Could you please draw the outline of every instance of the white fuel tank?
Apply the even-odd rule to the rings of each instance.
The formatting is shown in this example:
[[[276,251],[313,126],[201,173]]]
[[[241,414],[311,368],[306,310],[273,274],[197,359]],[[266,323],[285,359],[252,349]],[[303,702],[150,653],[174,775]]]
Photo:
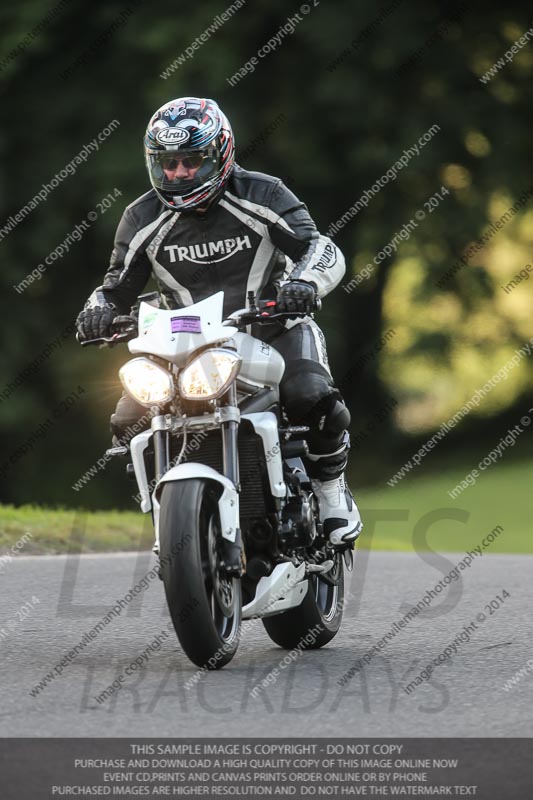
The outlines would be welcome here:
[[[278,387],[285,369],[285,363],[281,354],[270,345],[243,332],[238,332],[231,337],[243,361],[238,378],[259,386]]]

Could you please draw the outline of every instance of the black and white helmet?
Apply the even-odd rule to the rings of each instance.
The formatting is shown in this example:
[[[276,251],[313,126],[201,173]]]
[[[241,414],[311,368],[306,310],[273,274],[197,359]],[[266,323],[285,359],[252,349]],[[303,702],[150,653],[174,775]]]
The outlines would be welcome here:
[[[163,203],[174,210],[181,211],[207,205],[223,188],[231,174],[234,165],[235,143],[230,123],[214,100],[186,97],[170,101],[155,112],[148,125],[144,139],[145,159],[152,186]]]

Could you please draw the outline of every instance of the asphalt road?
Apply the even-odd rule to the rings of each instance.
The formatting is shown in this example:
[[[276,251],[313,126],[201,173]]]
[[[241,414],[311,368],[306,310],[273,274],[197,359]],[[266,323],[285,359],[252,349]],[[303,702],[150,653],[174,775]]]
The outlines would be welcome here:
[[[432,556],[429,564],[418,555],[361,552],[346,585],[351,594],[340,634],[324,649],[299,655],[291,664],[280,665],[286,654],[271,642],[259,621],[247,623],[237,656],[225,670],[205,675],[189,689],[184,685],[197,671],[182,652],[174,635],[165,635],[168,619],[162,584],[156,579],[57,676],[34,697],[29,692],[149,569],[155,561],[150,553],[98,556],[18,557],[4,567],[0,580],[3,587],[0,620],[2,675],[0,690],[0,736],[420,736],[533,736],[533,672],[524,675],[516,686],[505,692],[502,685],[533,657],[531,612],[533,557],[485,554],[434,600],[429,610],[412,621],[342,687],[337,681],[415,604],[461,559],[461,555]],[[408,694],[402,689],[482,612],[486,618],[448,661],[435,669],[432,678]],[[95,699],[158,635],[162,644],[142,669],[122,683],[122,689],[100,704]],[[275,667],[280,672],[272,686],[254,698],[249,692]],[[485,608],[503,589],[511,594],[496,611]]]

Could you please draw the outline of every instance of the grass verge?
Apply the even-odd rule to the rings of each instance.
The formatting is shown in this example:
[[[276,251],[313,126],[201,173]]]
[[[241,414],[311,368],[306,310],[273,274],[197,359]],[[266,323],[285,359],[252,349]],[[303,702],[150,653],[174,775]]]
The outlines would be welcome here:
[[[148,528],[149,519],[137,512],[104,511],[88,512],[63,509],[48,509],[28,505],[16,508],[12,506],[0,505],[0,553],[10,553],[10,548],[26,534],[32,535],[19,553],[27,555],[78,552],[95,552],[128,551],[151,547],[153,540],[153,533]]]
[[[532,520],[528,506],[531,488],[530,463],[520,461],[506,464],[500,463],[483,473],[475,485],[469,487],[454,500],[448,494],[464,477],[466,469],[449,469],[437,475],[410,476],[392,488],[384,482],[383,487],[365,488],[360,491],[353,485],[365,525],[358,547],[397,551],[433,550],[443,552],[463,552],[474,547],[499,524],[504,529],[487,551],[493,553],[533,553]],[[137,512],[102,511],[86,512],[63,509],[52,510],[31,506],[0,506],[0,552],[6,553],[26,532],[32,535],[20,552],[26,554],[127,551],[150,548],[153,538],[150,516]]]
[[[365,525],[360,546],[365,546],[364,536],[368,534],[368,544],[372,549],[409,551],[429,549],[445,552],[462,552],[478,545],[496,526],[501,525],[504,530],[490,546],[488,552],[533,554],[532,523],[529,500],[531,489],[531,461],[517,461],[507,464],[503,462],[482,473],[476,483],[453,499],[448,495],[463,479],[470,468],[448,469],[439,474],[409,476],[391,488],[384,480],[382,488],[374,487],[355,492]]]

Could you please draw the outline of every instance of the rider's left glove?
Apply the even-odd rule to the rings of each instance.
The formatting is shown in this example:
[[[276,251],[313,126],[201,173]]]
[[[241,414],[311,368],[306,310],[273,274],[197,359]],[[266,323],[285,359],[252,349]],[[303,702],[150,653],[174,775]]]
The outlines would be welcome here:
[[[316,310],[317,304],[317,292],[315,284],[306,281],[296,280],[292,280],[283,285],[278,292],[277,303],[277,310],[283,312],[311,313]]]
[[[117,314],[117,310],[115,306],[111,304],[107,304],[102,306],[96,306],[82,310],[76,320],[76,324],[80,341],[84,341],[111,336],[111,326]]]

